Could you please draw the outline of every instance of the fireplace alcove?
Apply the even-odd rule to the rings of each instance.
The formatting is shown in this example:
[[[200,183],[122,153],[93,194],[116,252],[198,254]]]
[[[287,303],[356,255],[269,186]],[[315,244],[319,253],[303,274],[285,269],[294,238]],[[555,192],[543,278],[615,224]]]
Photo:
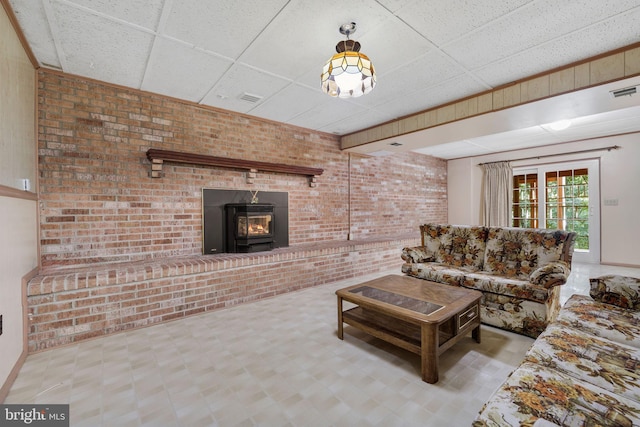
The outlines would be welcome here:
[[[272,250],[277,220],[274,214],[275,206],[269,203],[234,203],[225,205],[225,214],[226,252],[239,253],[245,253]]]
[[[249,190],[237,190],[203,189],[203,254],[259,252],[289,245],[288,230],[288,192],[273,192],[261,191],[257,193],[258,203],[251,203],[252,195]],[[263,229],[268,225],[268,233]]]

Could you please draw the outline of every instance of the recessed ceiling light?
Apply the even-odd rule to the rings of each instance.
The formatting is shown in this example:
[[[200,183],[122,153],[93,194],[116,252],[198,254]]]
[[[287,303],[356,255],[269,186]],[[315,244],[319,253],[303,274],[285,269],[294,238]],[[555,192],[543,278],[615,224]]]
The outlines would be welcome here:
[[[561,120],[549,124],[548,127],[554,131],[558,131],[566,129],[571,126],[571,120]]]

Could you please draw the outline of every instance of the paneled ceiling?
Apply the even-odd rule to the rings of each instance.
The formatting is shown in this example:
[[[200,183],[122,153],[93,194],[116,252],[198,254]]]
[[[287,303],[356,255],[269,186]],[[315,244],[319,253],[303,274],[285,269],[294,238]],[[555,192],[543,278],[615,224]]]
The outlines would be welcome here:
[[[322,0],[8,0],[39,65],[90,78],[329,133],[343,135],[494,88],[519,79],[632,44],[640,41],[640,0]],[[332,98],[320,91],[320,74],[323,63],[333,55],[336,43],[345,38],[337,31],[342,23],[357,22],[357,32],[351,37],[359,41],[376,68],[378,83],[372,94],[348,100]],[[411,149],[449,159],[506,149],[499,135],[492,134],[428,144],[410,143]],[[588,126],[597,126],[597,133],[613,133],[624,120],[624,129],[640,130],[640,103],[629,110],[592,119]],[[544,143],[549,131],[534,136],[528,128],[521,134],[510,134],[509,144]],[[570,138],[582,136],[575,130]]]

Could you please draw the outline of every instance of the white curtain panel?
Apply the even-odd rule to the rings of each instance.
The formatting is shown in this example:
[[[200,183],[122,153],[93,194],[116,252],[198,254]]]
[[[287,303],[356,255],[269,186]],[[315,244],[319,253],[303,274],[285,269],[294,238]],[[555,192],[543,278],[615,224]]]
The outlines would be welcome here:
[[[511,226],[510,214],[511,210],[513,172],[511,167],[510,162],[495,162],[481,165],[484,170],[483,191],[484,195],[483,200],[483,221],[485,226],[491,226],[504,227]]]

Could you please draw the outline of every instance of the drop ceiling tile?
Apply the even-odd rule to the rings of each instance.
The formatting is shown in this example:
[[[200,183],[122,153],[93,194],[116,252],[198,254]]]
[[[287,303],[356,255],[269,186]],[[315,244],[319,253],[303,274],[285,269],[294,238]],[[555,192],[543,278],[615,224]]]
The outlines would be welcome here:
[[[66,3],[71,6],[75,4],[94,11],[98,14],[110,16],[118,19],[124,21],[147,28],[154,31],[156,30],[161,14],[164,0],[146,0],[128,1],[98,0],[67,0]],[[50,0],[53,2],[62,2],[59,0]]]
[[[260,0],[258,7],[254,2],[217,0],[181,0],[172,2],[172,7],[164,29],[164,34],[227,57],[236,59],[259,35],[287,2],[286,0]]]
[[[476,31],[469,33],[449,45],[443,46],[445,51],[467,68],[474,69],[519,53],[540,44],[546,43],[561,37],[569,36],[574,32],[598,23],[615,15],[637,4],[637,0],[631,0],[611,2],[589,2],[587,6],[582,2],[558,2],[554,0],[545,0],[531,3],[523,7],[503,18],[492,22]],[[592,41],[597,43],[597,39],[593,36]]]
[[[463,75],[464,71],[447,57],[435,50],[417,58],[413,61],[388,73],[379,75],[377,85],[369,95],[372,99],[358,98],[353,102],[359,103],[364,102],[376,106],[385,105],[391,100],[406,97],[429,88],[437,87],[447,81]]]
[[[155,42],[141,89],[195,102],[199,102],[230,66],[232,62],[228,60],[184,44],[158,37]]]
[[[532,0],[504,0],[500,1],[490,0],[477,0],[473,1],[463,0],[433,1],[428,3],[423,0],[416,0],[397,12],[399,17],[417,31],[437,45],[443,45],[510,13],[526,4]]]
[[[367,110],[343,99],[327,97],[326,101],[289,120],[289,123],[298,126],[306,127],[317,130],[321,129],[336,123],[344,122],[350,126],[343,126],[342,129],[349,129],[348,131],[361,129],[359,122],[362,122],[358,117],[367,113]]]
[[[468,75],[461,75],[439,83],[434,86],[414,91],[413,93],[391,99],[384,105],[379,106],[380,109],[385,109],[394,113],[393,116],[388,118],[400,117],[429,109],[461,98],[470,93],[478,93],[487,89]]]
[[[44,9],[40,1],[22,2],[23,1],[10,0],[11,6],[22,30],[31,48],[39,63],[47,67],[61,68],[61,64],[57,55],[56,47],[54,41]]]
[[[429,155],[440,158],[447,159],[451,159],[460,157],[484,155],[493,153],[492,151],[479,146],[477,146],[466,141],[460,141],[456,142],[448,143],[412,150],[412,151],[417,153]]]
[[[134,88],[139,88],[153,40],[152,35],[129,26],[69,6],[65,3],[54,3],[53,6],[59,41],[67,68],[63,71]]]
[[[335,122],[326,126],[317,129],[317,130],[329,133],[334,133],[342,135],[350,133],[377,125],[387,120],[388,115],[375,110],[366,110],[367,109],[353,115],[343,117]]]
[[[280,91],[251,110],[251,114],[271,120],[288,123],[287,122],[295,117],[313,108],[319,103],[326,101],[326,95],[319,91],[315,91],[311,89],[298,85],[293,84]]]
[[[415,0],[328,0],[321,2],[297,0],[268,0],[250,3],[221,0],[139,0],[135,2],[99,0],[8,0],[38,61],[81,76],[137,88],[144,83],[144,88],[188,100],[201,100],[205,104],[299,125],[332,133],[349,133],[475,94],[489,88],[637,42],[640,7],[639,0],[586,0],[563,2],[548,0],[453,0],[446,2]],[[319,76],[322,65],[333,54],[336,43],[345,38],[337,32],[340,24],[356,21],[359,29],[352,37],[362,43],[362,51],[371,58],[378,72],[378,85],[371,94],[338,104],[339,115],[323,106],[334,100],[320,92]],[[575,116],[622,106],[629,99],[600,100],[590,97],[573,104],[561,103],[557,108],[570,110]],[[536,123],[536,118],[549,117],[547,108],[529,113],[526,127]],[[256,104],[240,100],[237,95],[244,92],[265,97]],[[608,133],[606,124],[585,127],[593,134]],[[634,129],[628,121],[617,121],[618,129]],[[585,111],[585,105],[597,102],[603,108]],[[568,131],[574,136],[581,134],[577,125]]]
[[[538,145],[543,145],[560,142],[562,140],[554,135],[547,132],[542,128],[538,126],[506,132],[470,139],[468,141],[473,144],[491,151],[503,151],[511,149],[520,149],[527,148]]]
[[[409,66],[415,62],[416,58],[420,58],[434,51],[434,46],[421,35],[393,16],[391,16],[376,26],[375,31],[368,31],[359,38],[357,32],[352,38],[359,41],[362,45],[360,52],[366,54],[375,66],[377,74],[384,75],[401,67]]]
[[[583,58],[571,55],[573,51],[576,55],[581,51],[568,49],[571,42],[566,39],[559,39],[559,40],[540,46],[492,63],[477,69],[472,72],[478,78],[492,87],[496,87],[540,73],[546,70],[557,68],[571,62],[575,62]],[[575,43],[591,45],[578,39],[576,39]],[[566,55],[562,54],[566,51],[571,53]]]
[[[415,2],[415,0],[377,0],[378,2],[379,3],[392,12],[396,12],[406,6],[411,4]]]
[[[383,75],[378,75],[376,87],[367,95],[352,99],[351,102],[369,108],[374,108],[384,110],[387,118],[385,121],[423,110],[434,105],[435,99],[446,99],[447,102],[453,100],[456,95],[465,96],[469,93],[460,90],[473,88],[477,92],[487,89],[476,82],[470,77],[463,74],[459,67],[437,51],[432,51],[418,58],[414,62]],[[441,87],[453,80],[455,84],[450,88]],[[434,90],[435,96],[424,95]]]
[[[252,103],[239,98],[246,93],[258,96],[265,100],[286,87],[291,84],[291,82],[269,74],[256,70],[245,65],[236,63],[231,68],[217,83],[213,89],[208,93],[202,101],[203,104],[245,113],[249,112],[261,102]]]
[[[578,30],[568,35],[526,50],[522,52],[472,71],[475,75],[492,86],[498,86],[548,70],[600,54],[613,49],[629,45],[638,41],[637,34],[634,36],[634,28],[640,20],[640,6],[624,14],[603,21],[591,26],[587,29]]]

